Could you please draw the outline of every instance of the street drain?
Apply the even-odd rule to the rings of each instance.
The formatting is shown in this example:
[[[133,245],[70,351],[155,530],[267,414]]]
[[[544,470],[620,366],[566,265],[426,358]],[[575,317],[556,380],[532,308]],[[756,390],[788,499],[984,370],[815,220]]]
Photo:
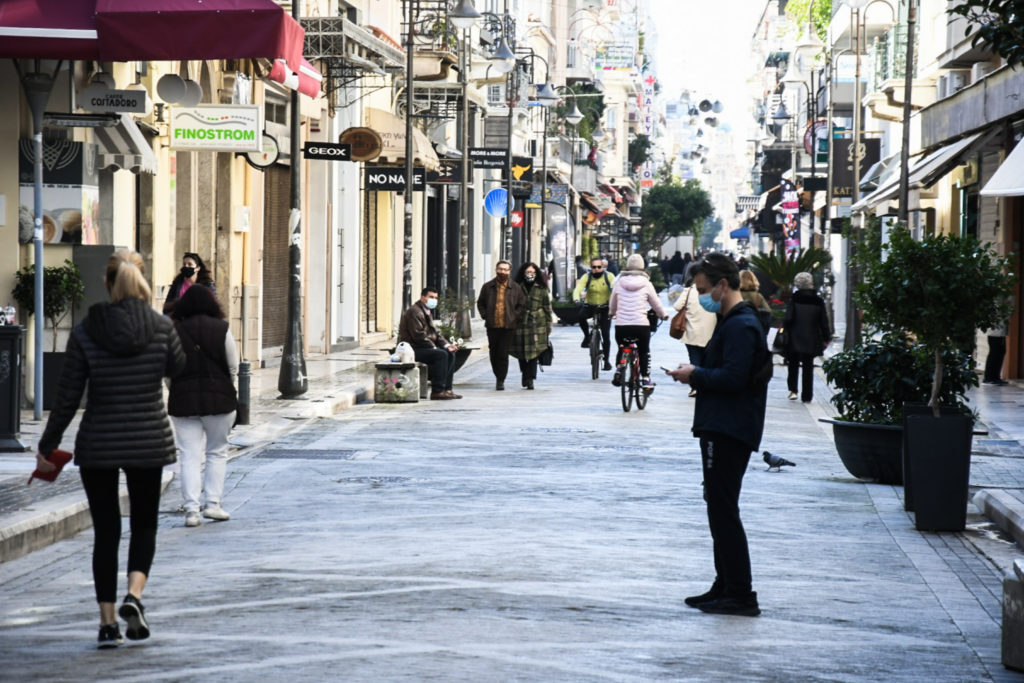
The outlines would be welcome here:
[[[520,429],[521,432],[526,433],[560,433],[583,434],[592,434],[596,432],[593,430],[568,427],[525,427]]]
[[[274,459],[300,459],[323,460],[350,460],[356,457],[362,451],[351,449],[317,450],[302,449],[267,449],[254,456],[255,458]]]
[[[337,483],[348,484],[369,484],[373,487],[378,487],[390,484],[404,483],[412,480],[408,477],[394,476],[361,476],[359,477],[348,477],[335,480]]]

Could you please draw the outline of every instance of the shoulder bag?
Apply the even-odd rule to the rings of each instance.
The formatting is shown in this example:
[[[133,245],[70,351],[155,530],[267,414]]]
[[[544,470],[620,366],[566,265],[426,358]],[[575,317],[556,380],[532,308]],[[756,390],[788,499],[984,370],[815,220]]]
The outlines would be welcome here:
[[[688,287],[686,298],[683,306],[675,315],[671,320],[669,332],[671,337],[675,339],[682,339],[686,330],[687,321],[686,316],[688,300],[691,291]]]

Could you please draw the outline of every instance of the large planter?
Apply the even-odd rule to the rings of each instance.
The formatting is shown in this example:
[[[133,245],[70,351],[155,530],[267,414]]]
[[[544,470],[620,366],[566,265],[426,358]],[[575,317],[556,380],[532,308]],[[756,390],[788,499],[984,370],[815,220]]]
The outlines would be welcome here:
[[[455,351],[455,366],[454,371],[456,372],[465,364],[473,350],[472,348],[461,347]]]
[[[908,449],[906,424],[908,417],[915,415],[932,415],[932,409],[925,403],[904,403],[903,408],[904,419],[903,450],[904,454],[903,465],[904,491],[904,510],[909,511],[914,511],[914,484],[913,473],[910,469],[909,460],[905,455]],[[941,406],[940,411],[943,416],[955,416],[960,414],[956,408],[951,406]]]
[[[944,415],[937,418],[932,415],[911,414],[905,418],[905,433],[906,449],[904,454],[913,484],[913,505],[916,529],[923,531],[961,531],[965,528],[968,493],[973,422],[969,415]]]
[[[820,421],[832,424],[835,446],[841,460],[849,473],[858,478],[878,483],[899,485],[903,483],[902,440],[903,428],[899,426],[858,423],[824,418]]]
[[[578,325],[581,319],[581,308],[573,303],[555,303],[552,308],[560,324],[565,325]]]

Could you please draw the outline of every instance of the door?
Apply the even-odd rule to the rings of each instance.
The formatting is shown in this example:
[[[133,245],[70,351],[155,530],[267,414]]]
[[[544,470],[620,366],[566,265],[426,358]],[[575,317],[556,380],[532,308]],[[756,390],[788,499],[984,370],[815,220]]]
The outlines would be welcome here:
[[[288,287],[289,279],[289,243],[288,220],[290,208],[290,178],[288,166],[274,165],[265,170],[265,190],[262,281],[262,348],[283,347],[287,328]]]

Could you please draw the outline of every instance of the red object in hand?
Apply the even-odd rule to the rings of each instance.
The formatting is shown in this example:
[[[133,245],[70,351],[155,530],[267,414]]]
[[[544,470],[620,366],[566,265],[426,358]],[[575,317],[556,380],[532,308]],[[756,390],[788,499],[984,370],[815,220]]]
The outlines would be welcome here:
[[[53,482],[61,472],[63,468],[73,458],[72,454],[66,451],[55,449],[45,458],[55,466],[55,469],[49,472],[41,472],[38,468],[34,470],[27,484],[31,484],[33,479],[37,478],[46,481]]]

